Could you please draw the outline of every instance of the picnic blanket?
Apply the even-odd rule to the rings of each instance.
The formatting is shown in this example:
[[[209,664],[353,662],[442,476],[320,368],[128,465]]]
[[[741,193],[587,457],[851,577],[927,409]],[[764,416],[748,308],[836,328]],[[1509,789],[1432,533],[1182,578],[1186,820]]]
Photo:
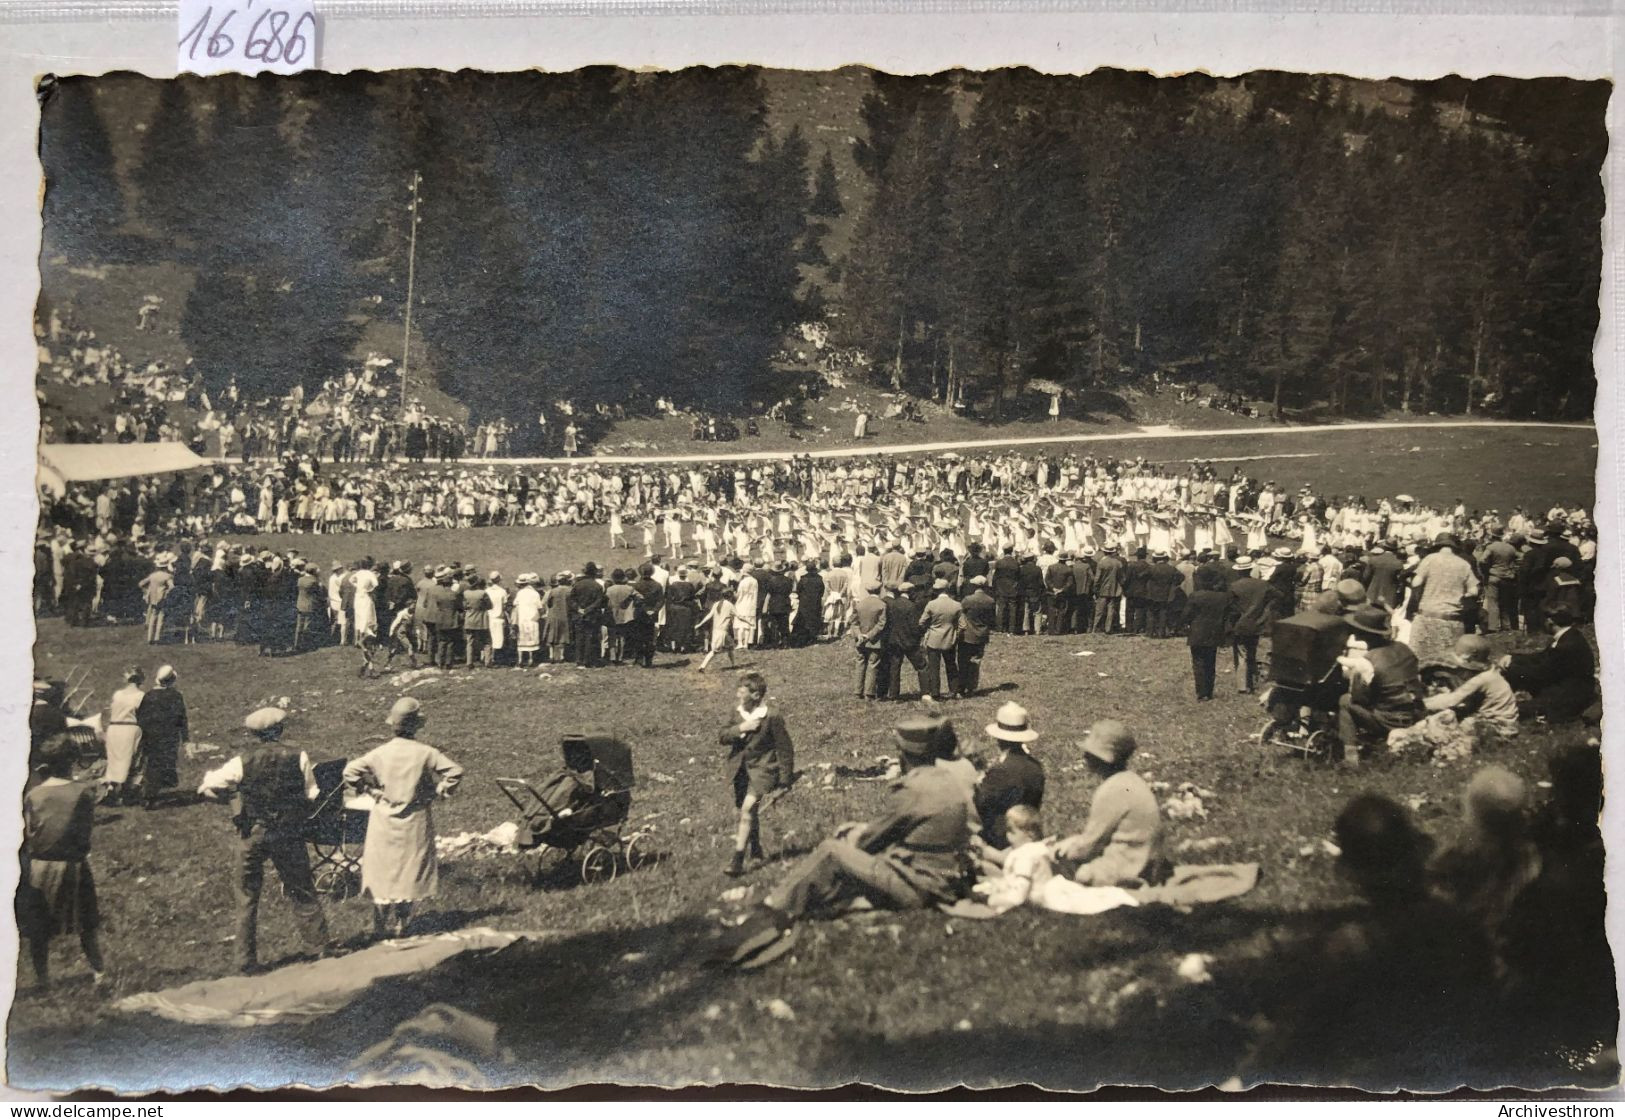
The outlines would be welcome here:
[[[377,980],[423,972],[464,953],[496,951],[524,938],[527,934],[478,928],[382,942],[344,956],[287,965],[256,976],[232,976],[195,982],[162,991],[132,995],[115,1003],[117,1011],[144,1012],[182,1023],[242,1027],[309,1021],[337,1012],[349,1004]]]
[[[1074,914],[1095,914],[1126,906],[1159,905],[1185,907],[1215,902],[1245,894],[1257,885],[1261,869],[1257,863],[1203,865],[1176,865],[1168,879],[1158,886],[1087,888],[1063,880],[1070,889],[1063,892],[1047,892],[1041,903],[1049,902],[1048,894],[1055,894],[1054,905],[1040,905],[1045,909]],[[971,919],[989,919],[1005,913],[976,898],[965,898],[939,907],[945,914]]]

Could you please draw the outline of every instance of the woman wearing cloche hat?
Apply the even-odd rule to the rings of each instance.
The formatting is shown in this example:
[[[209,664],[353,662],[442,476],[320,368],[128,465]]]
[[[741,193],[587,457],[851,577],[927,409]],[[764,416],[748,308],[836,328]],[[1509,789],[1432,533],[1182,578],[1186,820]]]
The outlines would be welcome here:
[[[380,936],[403,937],[414,903],[437,894],[438,878],[431,805],[436,798],[450,793],[460,781],[464,770],[437,749],[414,738],[426,719],[419,700],[404,696],[394,704],[386,718],[394,737],[345,766],[344,785],[353,796],[370,795],[372,802],[362,860],[362,888],[373,897],[375,932]]]
[[[1092,798],[1088,819],[1082,832],[1062,839],[1055,847],[1058,858],[1079,863],[1073,879],[1086,886],[1112,886],[1137,880],[1158,878],[1161,831],[1160,810],[1153,792],[1143,778],[1128,767],[1137,746],[1133,732],[1119,720],[1105,719],[1094,723],[1081,747],[1090,771],[1103,779]]]

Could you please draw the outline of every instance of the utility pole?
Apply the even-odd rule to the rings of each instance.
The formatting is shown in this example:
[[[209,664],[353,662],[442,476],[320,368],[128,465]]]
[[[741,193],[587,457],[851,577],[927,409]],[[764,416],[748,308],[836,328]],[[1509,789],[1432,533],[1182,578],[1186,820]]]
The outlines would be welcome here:
[[[405,315],[405,330],[400,374],[401,382],[401,405],[404,416],[407,402],[407,382],[415,275],[415,252],[417,228],[421,218],[419,210],[421,176],[418,171],[414,170],[409,189],[412,200],[408,206],[411,217],[409,241],[409,260]]]

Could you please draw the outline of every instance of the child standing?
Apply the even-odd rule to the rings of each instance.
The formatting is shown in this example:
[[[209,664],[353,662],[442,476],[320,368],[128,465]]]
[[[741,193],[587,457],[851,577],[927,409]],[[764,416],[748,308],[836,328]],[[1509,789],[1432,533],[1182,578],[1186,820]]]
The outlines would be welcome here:
[[[735,614],[732,590],[724,590],[721,596],[695,626],[702,629],[708,620],[712,626],[709,648],[697,670],[704,671],[719,651],[726,651],[730,668],[734,667],[733,625]]]
[[[17,898],[17,918],[20,936],[27,941],[39,990],[48,987],[49,940],[58,934],[77,933],[97,986],[106,978],[97,936],[99,918],[94,881],[88,863],[96,795],[93,784],[70,780],[77,749],[66,736],[56,736],[41,748],[39,767],[44,779],[25,795],[21,885]]]
[[[766,859],[760,840],[759,809],[762,799],[775,790],[788,787],[794,779],[794,748],[782,716],[767,701],[768,684],[759,672],[742,673],[736,693],[738,718],[720,732],[720,742],[731,748],[727,763],[739,814],[732,860],[725,873],[732,878],[743,874],[747,848],[752,859]]]

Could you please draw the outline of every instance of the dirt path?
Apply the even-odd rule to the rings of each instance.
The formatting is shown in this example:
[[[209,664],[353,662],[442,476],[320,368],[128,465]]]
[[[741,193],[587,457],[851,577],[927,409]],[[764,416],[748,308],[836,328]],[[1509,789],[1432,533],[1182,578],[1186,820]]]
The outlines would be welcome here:
[[[1562,429],[1595,431],[1593,424],[1504,421],[1442,420],[1406,422],[1379,421],[1353,422],[1321,426],[1246,427],[1221,429],[1179,429],[1164,425],[1147,427],[1132,431],[1046,436],[1010,436],[983,439],[834,448],[801,452],[791,450],[665,454],[585,455],[575,459],[543,458],[471,459],[464,463],[555,466],[578,462],[609,464],[724,462],[787,459],[802,453],[812,458],[844,458],[883,454],[897,455],[1036,445],[1105,443],[1157,439],[1176,439],[1277,436],[1312,433],[1334,433],[1347,431],[1463,428]]]

